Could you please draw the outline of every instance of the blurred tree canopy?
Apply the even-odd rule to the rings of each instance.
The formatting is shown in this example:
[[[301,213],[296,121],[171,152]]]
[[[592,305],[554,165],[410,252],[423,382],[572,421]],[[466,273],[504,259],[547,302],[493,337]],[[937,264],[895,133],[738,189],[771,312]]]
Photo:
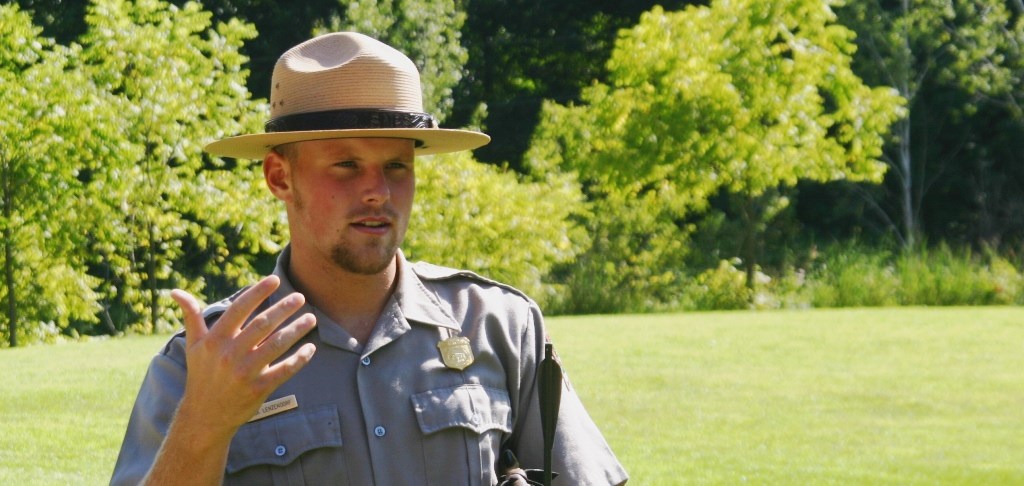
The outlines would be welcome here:
[[[863,238],[957,243],[1017,254],[1024,239],[1024,126],[1020,104],[1023,72],[1021,2],[915,0],[907,2],[791,0],[777,2],[460,0],[216,0],[205,2],[142,0],[2,0],[0,4],[0,91],[9,108],[0,117],[0,182],[2,197],[4,343],[47,340],[58,334],[106,334],[163,329],[176,324],[165,290],[179,286],[215,299],[269,270],[287,234],[282,208],[264,190],[258,162],[213,158],[201,153],[202,144],[222,136],[261,130],[271,69],[281,52],[323,30],[353,29],[377,36],[411,55],[423,73],[426,105],[449,126],[482,128],[495,138],[491,145],[470,154],[423,158],[416,213],[405,249],[410,257],[463,267],[516,284],[559,313],[662,309],[676,304],[684,281],[740,256],[748,286],[760,265],[786,266],[794,253],[823,241]]]
[[[643,16],[636,27],[621,32],[609,62],[610,81],[585,88],[581,105],[546,104],[530,158],[536,165],[558,164],[561,169],[578,174],[595,209],[587,227],[599,238],[599,254],[592,257],[598,265],[577,267],[572,280],[582,282],[598,273],[615,295],[657,295],[657,287],[674,283],[672,274],[661,269],[680,269],[685,250],[686,216],[706,209],[711,195],[723,189],[747,202],[745,242],[752,246],[783,201],[773,189],[803,180],[881,180],[885,168],[878,160],[889,125],[901,115],[902,100],[892,88],[869,88],[850,70],[853,33],[835,23],[835,16],[817,0],[793,0],[773,2],[712,2],[711,7],[693,7],[669,14],[657,7]],[[752,285],[755,255],[742,247],[740,256],[747,262],[748,285]],[[594,293],[586,284],[580,294]]]

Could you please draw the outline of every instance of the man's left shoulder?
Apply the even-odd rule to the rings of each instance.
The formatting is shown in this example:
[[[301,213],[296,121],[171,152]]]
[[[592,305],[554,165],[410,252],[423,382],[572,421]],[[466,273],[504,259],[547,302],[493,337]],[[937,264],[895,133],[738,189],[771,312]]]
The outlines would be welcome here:
[[[410,267],[417,277],[426,284],[441,285],[474,286],[483,289],[491,289],[503,291],[532,303],[532,300],[529,296],[520,290],[510,285],[481,275],[470,270],[452,268],[431,263],[419,261],[414,263],[410,263]]]

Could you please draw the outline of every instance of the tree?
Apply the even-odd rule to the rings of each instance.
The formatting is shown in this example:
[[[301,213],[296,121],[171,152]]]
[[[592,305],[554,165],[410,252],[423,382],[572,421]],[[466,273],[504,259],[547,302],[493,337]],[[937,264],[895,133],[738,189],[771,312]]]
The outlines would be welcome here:
[[[668,13],[657,7],[642,16],[639,25],[620,34],[608,64],[610,82],[594,84],[583,92],[580,106],[547,104],[530,159],[533,164],[555,163],[578,173],[596,208],[589,225],[596,234],[608,233],[610,241],[629,241],[601,258],[615,268],[604,275],[614,287],[634,285],[622,277],[635,277],[637,263],[676,263],[685,249],[679,242],[686,235],[685,217],[706,208],[709,197],[721,188],[764,208],[780,204],[770,197],[775,188],[794,185],[798,180],[881,180],[885,166],[879,161],[885,132],[900,113],[901,100],[892,88],[868,88],[850,71],[853,33],[837,24],[829,5],[809,0],[714,2],[709,6]],[[672,283],[664,265],[643,270],[645,285]],[[754,240],[772,213],[761,209],[749,216],[748,238]],[[748,284],[756,262],[747,260]]]
[[[3,287],[7,340],[10,346],[18,346],[20,336],[44,336],[65,328],[74,320],[94,321],[97,308],[96,279],[87,275],[87,260],[79,249],[84,243],[91,221],[80,205],[85,198],[83,181],[91,168],[99,163],[97,147],[111,138],[109,98],[99,91],[75,64],[80,50],[56,45],[53,40],[40,37],[41,29],[32,25],[30,16],[13,5],[0,6],[0,96],[5,102],[5,108],[0,114],[0,184],[2,199]]]
[[[199,294],[207,284],[203,274],[233,282],[251,281],[256,276],[249,256],[276,251],[283,240],[283,218],[262,190],[262,178],[256,165],[247,160],[227,161],[205,156],[200,149],[206,140],[258,130],[267,110],[264,102],[251,99],[245,83],[248,72],[243,68],[246,58],[239,52],[243,41],[256,36],[252,26],[234,20],[211,27],[211,13],[203,11],[198,3],[187,3],[181,8],[156,0],[97,0],[89,9],[83,56],[94,79],[104,90],[117,95],[116,108],[120,114],[124,158],[106,160],[90,180],[91,194],[110,210],[110,223],[94,232],[93,247],[106,298],[119,303],[127,310],[123,320],[142,319],[137,328],[149,331],[175,321],[172,305],[164,289],[173,285]]]
[[[417,188],[416,203],[403,249],[409,258],[460,268],[470,269],[486,277],[508,283],[527,293],[553,311],[559,306],[563,289],[546,278],[554,267],[572,261],[579,249],[586,247],[587,236],[579,225],[573,223],[570,216],[582,210],[582,196],[577,186],[563,176],[541,180],[530,180],[511,171],[476,162],[468,152],[423,157],[417,161]]]
[[[1020,119],[1019,92],[1021,65],[1021,47],[1024,37],[1019,15],[1015,17],[1004,2],[996,0],[957,2],[943,0],[903,0],[896,2],[866,0],[850,2],[838,10],[842,23],[857,32],[856,71],[869,82],[886,84],[895,87],[908,102],[909,115],[895,123],[892,147],[883,158],[890,168],[887,178],[895,188],[895,209],[881,201],[874,201],[906,247],[912,247],[921,232],[925,202],[931,190],[972,180],[961,169],[985,154],[971,149],[992,125],[1000,122],[991,118],[969,120],[979,111],[979,104],[996,104],[1013,118]],[[987,191],[962,186],[952,192],[971,193],[956,206],[974,205],[971,195],[984,198]],[[940,189],[936,204],[950,207],[950,192]]]
[[[475,153],[480,160],[498,165],[506,164],[518,171],[524,171],[522,163],[545,98],[563,104],[579,100],[580,90],[595,80],[604,80],[604,62],[608,59],[617,31],[635,24],[641,13],[657,4],[669,10],[700,2],[691,0],[644,1],[596,0],[562,0],[555,2],[532,0],[489,0],[464,2],[467,15],[462,40],[469,54],[464,76],[455,91],[455,109],[453,119],[456,123],[471,124],[482,114],[481,106],[486,106],[483,123],[495,140]]]

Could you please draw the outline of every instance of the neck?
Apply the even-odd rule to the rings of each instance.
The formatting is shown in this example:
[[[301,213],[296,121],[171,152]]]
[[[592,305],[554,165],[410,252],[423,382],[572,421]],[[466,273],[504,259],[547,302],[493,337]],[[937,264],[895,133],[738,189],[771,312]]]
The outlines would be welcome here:
[[[372,331],[381,312],[393,292],[398,272],[397,256],[387,268],[379,273],[367,275],[354,273],[341,268],[328,259],[316,258],[309,253],[298,251],[293,247],[289,263],[289,279],[296,290],[304,295],[307,302],[321,311],[361,343],[365,343]]]

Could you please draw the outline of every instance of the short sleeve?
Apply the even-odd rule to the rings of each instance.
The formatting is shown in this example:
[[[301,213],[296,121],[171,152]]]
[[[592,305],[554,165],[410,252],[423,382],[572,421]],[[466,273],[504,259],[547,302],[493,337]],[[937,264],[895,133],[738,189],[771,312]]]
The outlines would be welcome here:
[[[174,352],[184,341],[183,337],[175,337],[161,353],[154,357],[148,368],[133,408],[111,480],[111,485],[132,484],[139,484],[151,467],[164,438],[184,390],[186,369],[182,361],[174,360]]]

